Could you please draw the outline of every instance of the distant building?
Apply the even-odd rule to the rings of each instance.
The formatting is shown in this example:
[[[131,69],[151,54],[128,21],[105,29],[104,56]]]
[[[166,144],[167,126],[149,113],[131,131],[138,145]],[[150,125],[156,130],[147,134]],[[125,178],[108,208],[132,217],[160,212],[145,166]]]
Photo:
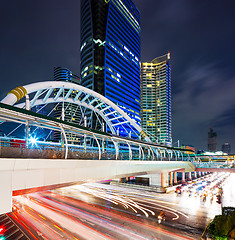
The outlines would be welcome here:
[[[81,0],[81,45],[80,52],[81,58],[81,85],[91,89],[101,94],[113,102],[126,112],[126,113],[140,125],[140,111],[141,107],[140,98],[140,14],[132,0]],[[101,124],[91,112],[86,111],[88,126],[97,129],[102,128]],[[112,122],[116,124],[115,128],[119,128],[119,135],[126,136],[127,132],[132,131],[132,137],[137,137],[133,131],[129,128],[128,124],[118,125],[118,119]]]
[[[79,76],[73,73],[68,69],[63,67],[54,67],[54,81],[64,81],[73,83],[81,85],[79,84],[81,84],[81,80],[80,80]]]
[[[222,146],[222,152],[229,154],[231,153],[231,147],[230,143],[224,143]]]
[[[170,57],[170,53],[156,58],[149,63],[145,62],[141,64],[141,121],[143,130],[152,136],[156,136],[155,137],[159,143],[169,144],[171,145],[172,141],[171,118],[171,68],[169,63]]]
[[[212,130],[214,129],[210,128],[210,131],[208,133],[208,151],[211,152],[216,152],[217,150],[217,133]]]
[[[71,122],[76,124],[80,124],[81,118],[81,112],[79,106],[75,104],[71,103],[64,103],[64,120],[68,122]],[[64,81],[79,84],[81,83],[80,79],[76,74],[72,73],[69,69],[62,67],[54,67],[54,81]],[[54,110],[54,117],[58,119],[62,119],[62,111],[63,103],[59,103]],[[68,141],[70,143],[71,143],[79,141],[80,139],[74,135],[70,134],[67,135]],[[56,141],[60,141],[61,139],[61,133],[56,131],[54,133],[54,140]],[[76,93],[74,93],[74,97],[76,96]],[[65,94],[67,93],[65,90]]]

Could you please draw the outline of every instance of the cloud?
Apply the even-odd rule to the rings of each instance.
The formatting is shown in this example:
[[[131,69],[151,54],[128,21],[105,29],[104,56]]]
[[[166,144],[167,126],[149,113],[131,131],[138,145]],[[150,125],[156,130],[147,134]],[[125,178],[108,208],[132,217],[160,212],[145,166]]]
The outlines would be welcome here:
[[[223,133],[228,124],[229,123],[233,125],[232,119],[234,119],[235,114],[233,114],[235,103],[234,93],[235,85],[235,77],[230,78],[226,73],[226,69],[219,67],[218,63],[211,63],[206,65],[198,62],[197,63],[193,63],[181,74],[181,80],[179,91],[173,95],[173,117],[175,136],[184,136],[185,141],[190,141],[185,144],[190,144],[190,142],[199,143],[200,148],[205,148],[207,139],[207,132],[209,127],[215,127],[215,130],[221,132],[221,136],[226,137]],[[199,139],[205,139],[200,144]],[[182,131],[187,133],[182,134]]]

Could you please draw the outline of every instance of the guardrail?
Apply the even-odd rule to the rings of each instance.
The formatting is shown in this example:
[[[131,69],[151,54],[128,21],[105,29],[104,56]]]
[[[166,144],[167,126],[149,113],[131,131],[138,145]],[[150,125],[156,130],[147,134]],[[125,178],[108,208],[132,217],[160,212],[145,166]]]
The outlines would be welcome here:
[[[50,142],[38,141],[34,144],[31,144],[27,147],[24,139],[20,139],[10,138],[1,137],[0,144],[0,158],[24,158],[47,159],[64,159],[65,157],[66,151],[65,147],[62,147],[62,143],[56,142]],[[83,159],[95,160],[99,159],[99,148],[94,146],[88,145],[84,146],[83,143],[78,144],[68,144],[68,159]],[[116,159],[116,151],[114,146],[106,144],[101,153],[101,160],[108,160],[112,159],[121,160],[130,160],[129,156],[129,149],[125,146],[119,146],[119,153]],[[132,153],[132,160],[145,160],[143,161],[153,160],[151,155],[148,154],[148,150],[144,150],[144,159],[140,157],[139,149],[133,146]],[[171,158],[162,156],[162,161],[172,161],[181,160],[183,159],[178,159],[174,156]],[[188,156],[183,160],[188,161]],[[155,161],[161,161],[156,158]]]
[[[162,193],[166,192],[166,189],[160,186],[148,186],[137,184],[123,183],[116,181],[112,180],[110,183],[110,184],[118,186],[122,186],[131,188],[132,189],[142,190],[149,191],[153,192]]]
[[[193,164],[198,168],[230,168],[235,166],[231,163],[225,162],[194,162]]]
[[[27,149],[24,142],[18,142],[0,141],[0,157],[3,158],[24,158],[47,159],[64,159],[65,155],[65,150],[63,147],[59,146],[53,146],[48,145],[38,146],[40,145],[35,146],[31,146]],[[92,160],[98,159],[99,153],[99,151],[95,149],[86,149],[86,151],[85,151],[83,146],[78,146],[80,147],[69,147],[68,156],[69,159],[87,159]],[[113,153],[110,151],[106,151],[101,154],[103,160],[115,159],[115,152]]]

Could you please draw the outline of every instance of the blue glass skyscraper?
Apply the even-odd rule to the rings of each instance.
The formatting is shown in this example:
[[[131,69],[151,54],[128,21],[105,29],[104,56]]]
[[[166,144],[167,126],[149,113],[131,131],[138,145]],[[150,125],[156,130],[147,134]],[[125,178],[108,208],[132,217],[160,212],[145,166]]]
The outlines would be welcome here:
[[[141,97],[140,94],[140,13],[131,0],[81,0],[81,47],[80,51],[81,55],[81,84],[103,95],[112,101],[125,111],[130,116],[135,119],[138,124],[140,124]]]

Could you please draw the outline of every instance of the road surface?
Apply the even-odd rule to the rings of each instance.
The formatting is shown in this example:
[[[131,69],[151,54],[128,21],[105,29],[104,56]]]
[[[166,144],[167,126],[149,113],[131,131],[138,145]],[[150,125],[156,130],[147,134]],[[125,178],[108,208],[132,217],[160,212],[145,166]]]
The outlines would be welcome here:
[[[159,239],[163,240],[180,239],[199,239],[205,227],[214,216],[221,213],[221,205],[216,202],[216,197],[209,199],[209,191],[216,191],[215,185],[224,176],[213,174],[212,177],[207,177],[190,186],[185,188],[180,195],[174,192],[167,194],[162,194],[112,185],[96,183],[78,185],[57,190],[31,194],[14,198],[14,211],[12,215],[19,223],[23,223],[31,232],[35,239],[86,239],[90,240],[107,239],[131,239],[135,240],[140,239]],[[232,174],[225,183],[224,190],[224,204],[228,199],[229,194],[231,188],[230,179],[235,178]],[[165,221],[159,223],[157,217],[162,209],[165,214]],[[203,201],[201,196],[207,191],[208,197]],[[204,190],[200,192],[202,185]]]

